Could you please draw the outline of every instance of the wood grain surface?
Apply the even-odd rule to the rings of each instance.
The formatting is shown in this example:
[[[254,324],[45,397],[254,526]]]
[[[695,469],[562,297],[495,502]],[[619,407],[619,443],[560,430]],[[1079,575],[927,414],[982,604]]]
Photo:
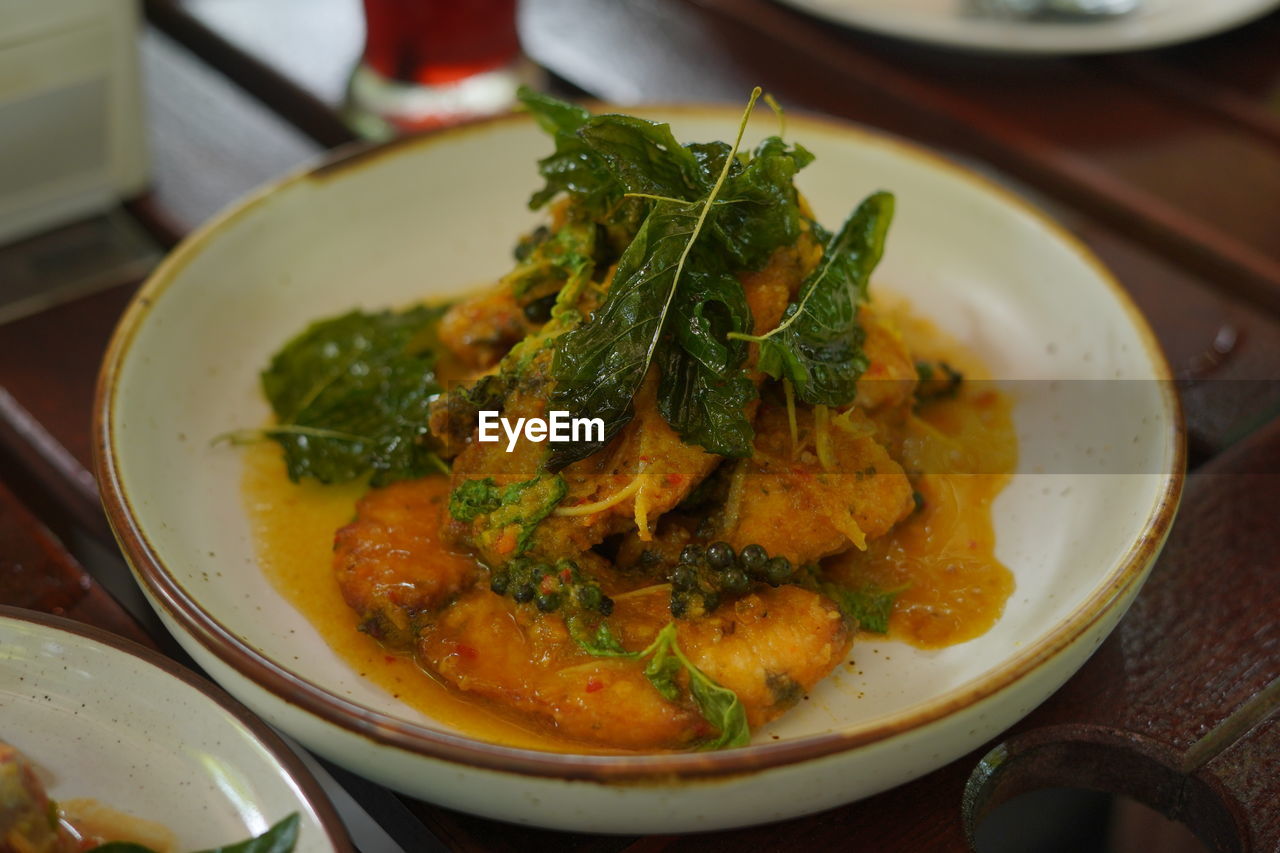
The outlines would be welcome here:
[[[157,645],[110,597],[85,570],[63,545],[17,498],[11,491],[0,484],[0,603],[63,616],[100,627],[152,648]]]

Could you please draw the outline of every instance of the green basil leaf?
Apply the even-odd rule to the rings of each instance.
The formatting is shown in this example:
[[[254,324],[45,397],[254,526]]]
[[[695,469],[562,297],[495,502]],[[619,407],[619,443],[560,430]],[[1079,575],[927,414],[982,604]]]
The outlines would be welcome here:
[[[869,632],[881,634],[887,633],[891,616],[897,597],[905,588],[886,590],[873,584],[868,584],[856,589],[851,589],[832,582],[825,582],[819,585],[820,592],[835,602],[845,617],[857,623],[859,628]]]
[[[593,656],[604,657],[636,658],[640,656],[641,652],[627,652],[606,622],[601,621],[593,634],[589,629],[582,618],[578,616],[571,616],[566,621],[566,626],[572,639],[585,651]]]
[[[348,481],[371,473],[374,486],[448,469],[433,450],[427,426],[428,404],[441,391],[435,377],[434,328],[444,308],[422,306],[402,312],[364,313],[357,311],[313,324],[276,354],[261,376],[264,392],[275,413],[278,425],[262,433],[283,445],[289,477],[295,481],[308,477],[327,483]]]
[[[801,287],[798,301],[791,304],[777,327],[762,337],[736,336],[760,343],[759,368],[773,377],[791,379],[801,400],[812,405],[843,406],[856,397],[856,382],[869,365],[862,348],[865,335],[858,320],[858,307],[865,299],[870,275],[882,256],[886,234],[893,215],[894,201],[891,194],[880,192],[864,200],[835,235],[827,241],[822,262]]]
[[[605,423],[603,441],[554,444],[547,463],[552,471],[597,452],[629,422],[634,413],[632,398],[638,390],[658,352],[686,266],[728,176],[749,117],[761,90],[755,89],[742,118],[734,144],[724,162],[719,175],[703,199],[695,204],[668,200],[656,202],[620,259],[604,303],[588,323],[565,334],[553,361],[552,372],[557,384],[551,398],[552,407],[566,410],[576,417],[600,417]],[[697,164],[693,154],[685,152],[691,163]],[[684,174],[689,165],[672,170]],[[696,257],[690,269],[700,267]]]
[[[591,149],[604,159],[610,171],[627,192],[649,194],[693,201],[707,195],[716,175],[705,176],[694,154],[676,142],[669,125],[624,115],[601,115],[593,118],[582,127],[578,134]]]
[[[678,701],[683,693],[677,679],[682,668],[681,659],[676,648],[676,623],[670,623],[661,630],[655,641],[653,654],[644,670],[644,674],[659,693],[670,702]]]
[[[748,332],[753,320],[739,281],[728,273],[710,274],[697,270],[691,271],[677,298],[672,326],[673,343],[659,351],[661,375],[658,391],[658,408],[665,420],[677,431],[685,443],[698,445],[710,452],[730,457],[745,457],[751,454],[754,432],[745,410],[758,391],[741,366],[747,351],[744,343],[726,338],[730,332]]]
[[[278,822],[261,835],[238,843],[208,850],[201,853],[291,853],[295,848],[299,834],[300,816],[295,812]]]
[[[711,229],[725,258],[729,259],[731,269],[763,269],[776,249],[794,243],[801,234],[803,219],[793,181],[796,174],[813,160],[813,155],[801,146],[790,147],[778,137],[772,135],[759,144],[743,168],[731,172],[721,193],[724,203],[717,206]]]
[[[747,721],[744,707],[736,693],[719,685],[694,665],[686,661],[690,677],[689,688],[695,704],[703,717],[720,732],[715,739],[703,745],[704,749],[718,749],[745,746],[750,742],[750,731]]]
[[[594,636],[579,617],[570,617],[566,623],[571,637],[589,654],[604,657],[649,658],[643,673],[657,691],[668,701],[677,702],[686,694],[679,677],[682,670],[688,673],[688,691],[700,715],[718,731],[717,737],[702,746],[707,749],[743,746],[750,742],[750,732],[744,708],[736,693],[718,684],[684,656],[678,645],[676,622],[670,622],[661,629],[647,649],[627,653],[605,623],[601,622]]]
[[[530,198],[529,207],[539,209],[561,192],[575,196],[586,211],[602,216],[622,197],[623,189],[611,173],[605,160],[588,146],[577,132],[590,118],[590,113],[582,108],[522,87],[518,95],[520,101],[533,115],[540,126],[551,135],[555,143],[555,152],[539,161],[539,170],[546,184]]]
[[[634,413],[632,400],[655,357],[683,269],[687,248],[697,237],[698,214],[695,207],[665,202],[656,204],[620,260],[604,304],[587,323],[564,334],[551,365],[556,387],[551,396],[551,408],[569,411],[573,417],[600,417],[605,424],[603,441],[553,444],[548,464],[552,471],[597,452],[629,422]]]
[[[233,844],[208,850],[200,853],[292,853],[297,844],[300,820],[299,815],[295,812],[286,817],[259,836]],[[144,845],[131,842],[114,841],[92,848],[88,853],[156,853]]]
[[[521,103],[532,115],[542,129],[549,134],[565,133],[574,134],[591,119],[591,113],[582,107],[534,90],[526,86],[521,86],[518,92],[518,98]]]

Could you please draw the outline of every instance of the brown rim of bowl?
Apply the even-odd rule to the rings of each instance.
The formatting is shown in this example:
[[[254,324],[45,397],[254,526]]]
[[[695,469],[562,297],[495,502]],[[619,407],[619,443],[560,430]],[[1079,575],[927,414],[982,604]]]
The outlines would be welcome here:
[[[152,305],[192,255],[226,225],[257,208],[282,188],[308,180],[322,180],[355,170],[405,148],[428,146],[531,118],[518,114],[477,121],[424,136],[404,138],[381,146],[358,145],[336,152],[322,162],[260,188],[189,235],[158,267],[132,300],[110,341],[98,380],[93,425],[95,469],[109,522],[122,549],[149,595],[210,654],[277,700],[292,705],[350,734],[426,757],[487,769],[533,776],[620,783],[676,777],[716,777],[742,774],[824,757],[915,730],[999,693],[1066,649],[1140,583],[1166,538],[1182,492],[1185,440],[1180,400],[1172,387],[1170,370],[1156,338],[1129,296],[1097,258],[1072,234],[1010,191],[937,154],[895,137],[825,117],[789,116],[792,128],[808,125],[886,147],[964,180],[981,192],[994,195],[1035,219],[1086,262],[1119,302],[1138,334],[1162,388],[1163,410],[1170,423],[1169,477],[1137,540],[1087,599],[1047,634],[994,672],[910,710],[848,730],[721,752],[625,755],[562,754],[493,744],[419,725],[355,704],[309,682],[255,650],[220,623],[166,572],[160,557],[139,526],[122,483],[113,438],[116,379],[133,337]],[[685,105],[646,105],[636,113],[715,115],[735,122],[742,114],[733,107]]]
[[[0,605],[0,619],[24,622],[72,634],[103,645],[149,664],[197,691],[229,714],[253,736],[298,787],[304,803],[313,810],[333,849],[342,853],[354,853],[354,848],[334,808],[316,779],[278,735],[241,703],[221,688],[164,655],[128,639],[88,624],[45,613],[7,605]]]

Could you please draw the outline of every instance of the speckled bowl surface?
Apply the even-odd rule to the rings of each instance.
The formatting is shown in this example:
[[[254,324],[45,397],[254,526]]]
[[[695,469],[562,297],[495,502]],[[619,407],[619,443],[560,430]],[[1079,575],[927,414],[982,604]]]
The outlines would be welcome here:
[[[210,849],[257,835],[293,811],[301,817],[298,853],[329,853],[352,850],[342,827],[320,788],[280,739],[225,693],[163,657],[112,635],[73,622],[0,606],[0,739],[16,747],[35,764],[53,800],[90,798],[119,811],[165,825],[175,833],[180,851]]]
[[[215,679],[270,721],[314,749],[378,781],[453,807],[514,821],[591,831],[689,831],[781,819],[866,796],[930,771],[978,746],[1036,706],[1073,673],[1121,617],[1162,545],[1180,495],[1183,461],[1181,417],[1163,357],[1144,321],[1109,274],[1073,237],[1005,190],[914,146],[840,123],[788,116],[788,134],[817,155],[798,181],[822,222],[835,225],[865,194],[883,187],[897,194],[897,215],[874,290],[902,294],[923,314],[985,359],[998,379],[1010,381],[1021,451],[1019,471],[994,505],[998,557],[1014,572],[1017,588],[996,627],[976,640],[933,652],[870,638],[854,646],[857,669],[842,667],[746,748],[720,752],[609,757],[537,752],[482,743],[404,704],[346,664],[264,576],[257,559],[241,488],[240,455],[208,439],[267,418],[256,374],[282,342],[313,320],[357,307],[376,308],[458,293],[504,273],[515,237],[539,221],[524,203],[539,183],[534,164],[550,144],[527,117],[499,119],[340,158],[261,191],[193,235],[152,275],[123,320],[104,363],[97,412],[98,473],[110,522],[144,589],[169,628]],[[670,121],[681,140],[731,138],[740,116],[736,108],[654,108],[640,114]],[[778,127],[766,111],[749,129],[747,145]]]

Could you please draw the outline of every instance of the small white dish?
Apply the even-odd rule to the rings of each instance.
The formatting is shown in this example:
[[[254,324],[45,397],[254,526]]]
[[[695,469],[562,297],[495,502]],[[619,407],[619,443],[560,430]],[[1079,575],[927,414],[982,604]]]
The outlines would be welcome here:
[[[839,24],[899,38],[962,49],[1017,54],[1082,54],[1120,52],[1162,47],[1211,36],[1242,25],[1280,6],[1280,0],[1146,0],[1130,14],[1102,20],[1015,20],[980,15],[967,11],[967,0],[777,0],[785,4]]]
[[[458,293],[504,273],[515,238],[540,220],[525,207],[549,142],[526,116],[480,123],[342,157],[263,189],[194,234],[151,276],[122,321],[103,365],[96,414],[97,471],[109,519],[141,585],[171,631],[206,671],[259,714],[312,749],[372,779],[449,807],[518,822],[584,831],[685,832],[779,820],[864,797],[922,775],[972,750],[1024,715],[1070,677],[1122,616],[1164,541],[1180,495],[1184,452],[1180,410],[1159,345],[1119,285],[1075,239],[1008,192],[918,147],[840,123],[789,116],[788,134],[818,157],[798,181],[822,222],[837,224],[864,194],[883,187],[896,193],[898,213],[874,290],[902,293],[927,317],[982,356],[1000,379],[1032,379],[1041,391],[1013,408],[1024,463],[994,507],[998,557],[1013,570],[1018,587],[999,622],[983,637],[942,650],[922,651],[894,642],[862,640],[852,650],[858,668],[840,667],[799,707],[756,735],[752,746],[723,752],[611,756],[562,754],[498,746],[451,729],[374,685],[340,657],[262,573],[243,496],[241,455],[209,439],[268,418],[257,375],[276,348],[313,320],[357,307],[376,308]],[[671,122],[678,139],[730,138],[741,114],[733,108],[653,107],[638,114]],[[1050,380],[1116,380],[1129,379],[1120,404],[1100,419],[1082,419],[1077,399]],[[748,129],[748,144],[778,128],[766,110]]]
[[[301,816],[297,853],[349,853],[352,849],[341,824],[320,787],[281,739],[222,691],[162,656],[114,635],[78,623],[17,608],[0,606],[0,739],[16,747],[38,767],[53,800],[90,798],[116,810],[164,825],[175,833],[178,852],[224,846],[259,834],[292,812]]]

